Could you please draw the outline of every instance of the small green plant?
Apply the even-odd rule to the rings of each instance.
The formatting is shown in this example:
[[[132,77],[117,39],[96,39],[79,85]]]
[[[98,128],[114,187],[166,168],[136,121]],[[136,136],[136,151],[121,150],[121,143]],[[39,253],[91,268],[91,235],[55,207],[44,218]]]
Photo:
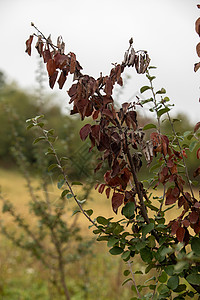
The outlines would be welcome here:
[[[71,297],[68,284],[69,276],[67,273],[67,267],[80,260],[86,255],[90,254],[93,241],[90,239],[83,238],[76,218],[71,222],[66,220],[72,214],[68,207],[68,200],[70,196],[65,197],[67,194],[65,190],[60,197],[51,191],[53,183],[51,172],[53,165],[48,168],[48,161],[44,156],[44,148],[38,147],[35,150],[36,154],[35,163],[37,166],[38,175],[41,182],[39,187],[35,187],[30,176],[29,171],[31,167],[23,152],[22,142],[14,127],[12,127],[14,144],[12,150],[14,156],[27,184],[27,189],[30,195],[29,206],[29,217],[35,219],[32,224],[17,211],[15,205],[4,197],[1,192],[0,199],[2,202],[2,212],[11,215],[16,229],[10,228],[1,221],[1,232],[17,246],[22,249],[26,250],[42,264],[44,268],[48,270],[48,281],[56,288],[58,296],[64,295],[65,299],[69,300]],[[49,141],[54,141],[53,130],[44,131],[47,136]],[[88,185],[84,192],[84,196],[88,196],[92,186]],[[58,184],[59,189],[62,185],[62,179]],[[42,139],[40,138],[35,140],[35,143]],[[38,123],[38,126],[42,126],[42,123]]]

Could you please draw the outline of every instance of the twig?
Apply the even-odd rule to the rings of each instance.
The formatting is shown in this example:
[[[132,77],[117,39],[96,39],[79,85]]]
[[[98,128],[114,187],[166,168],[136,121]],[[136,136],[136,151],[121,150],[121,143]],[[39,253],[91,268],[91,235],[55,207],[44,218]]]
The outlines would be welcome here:
[[[130,259],[127,263],[131,274],[132,276],[132,280],[136,290],[137,294],[139,298],[140,300],[141,298],[141,296],[139,290],[138,290],[134,275],[133,271],[132,270],[132,262],[131,264]]]

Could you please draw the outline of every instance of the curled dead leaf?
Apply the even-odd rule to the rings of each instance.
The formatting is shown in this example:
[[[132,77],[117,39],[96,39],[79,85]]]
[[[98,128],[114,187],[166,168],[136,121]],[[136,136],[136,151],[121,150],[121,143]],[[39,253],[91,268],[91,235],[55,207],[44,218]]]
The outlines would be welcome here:
[[[54,59],[49,59],[47,63],[47,67],[48,75],[51,76],[56,72],[56,65]]]
[[[194,72],[197,72],[200,67],[200,62],[196,63],[194,65]]]
[[[31,56],[31,46],[33,39],[33,35],[30,35],[29,39],[26,41],[26,48],[25,52],[28,53],[29,56]]]
[[[71,57],[70,68],[70,74],[71,74],[75,73],[76,65],[76,55],[74,53],[70,52]]]
[[[194,128],[194,134],[200,127],[200,122],[197,122],[197,123]]]
[[[200,18],[198,18],[195,23],[195,29],[198,35],[200,36]]]
[[[200,57],[200,43],[198,43],[196,47],[196,51],[198,56]]]

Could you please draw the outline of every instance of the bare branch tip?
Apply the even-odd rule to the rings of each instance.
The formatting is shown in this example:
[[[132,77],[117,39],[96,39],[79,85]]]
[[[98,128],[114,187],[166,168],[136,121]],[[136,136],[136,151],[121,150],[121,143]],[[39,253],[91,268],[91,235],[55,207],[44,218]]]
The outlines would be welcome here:
[[[131,37],[129,41],[130,45],[134,44],[133,43],[133,38]]]

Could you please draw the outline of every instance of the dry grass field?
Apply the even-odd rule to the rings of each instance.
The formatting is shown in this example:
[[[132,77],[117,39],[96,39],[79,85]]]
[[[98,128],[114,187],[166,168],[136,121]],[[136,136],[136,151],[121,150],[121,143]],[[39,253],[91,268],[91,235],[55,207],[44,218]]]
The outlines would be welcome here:
[[[72,300],[96,299],[99,300],[113,300],[128,299],[134,295],[127,283],[124,287],[120,286],[124,279],[123,272],[126,266],[119,256],[114,257],[109,254],[105,242],[97,242],[94,246],[94,253],[92,257],[76,263],[67,269],[70,279],[68,283],[73,295]],[[0,235],[0,300],[60,300],[64,299],[56,296],[49,287],[48,281],[46,280],[48,271],[44,269],[40,263],[23,250],[15,246],[2,235]],[[1,191],[5,198],[10,200],[15,206],[17,211],[26,219],[28,224],[34,227],[36,223],[36,217],[30,215],[28,203],[30,198],[27,188],[27,183],[20,173],[12,170],[0,169],[0,181]],[[100,215],[107,217],[114,217],[115,220],[122,218],[121,214],[115,215],[112,210],[110,200],[106,199],[105,194],[100,194],[93,189],[84,207],[86,209],[93,209],[94,213],[91,217],[95,218]],[[88,228],[89,224],[87,219],[81,214],[77,214],[78,220],[82,235],[88,238],[92,238],[94,236],[92,232],[93,228]],[[53,206],[59,200],[60,192],[55,183],[49,183],[49,196]],[[77,208],[72,199],[68,199],[67,206],[66,219],[68,223],[72,223],[75,217],[72,214],[73,210]],[[12,218],[7,214],[3,214],[0,209],[0,219],[4,221],[10,229],[15,228],[15,224],[12,222]],[[40,197],[44,197],[44,192],[36,189],[39,185],[39,179],[32,176],[31,181],[33,186]],[[169,211],[167,215],[168,220],[176,218],[178,213],[177,208],[174,208],[173,211]],[[134,260],[134,270],[140,270],[145,267],[138,260]],[[78,197],[83,193],[82,186],[74,186],[74,190]],[[153,193],[160,196],[163,192],[159,190]]]

